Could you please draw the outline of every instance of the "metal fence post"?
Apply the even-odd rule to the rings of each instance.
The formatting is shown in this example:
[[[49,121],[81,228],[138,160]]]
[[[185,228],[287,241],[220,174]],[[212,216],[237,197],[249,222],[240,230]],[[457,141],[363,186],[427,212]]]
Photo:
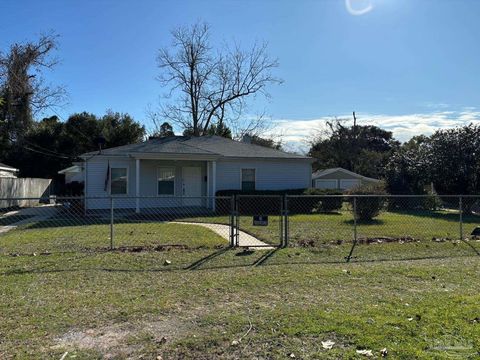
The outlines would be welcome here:
[[[234,230],[235,224],[235,197],[236,196],[232,195],[230,201],[230,208],[231,206],[230,213],[230,245],[231,247],[235,247],[235,228]]]
[[[463,240],[463,209],[462,196],[460,196],[459,199],[459,230],[460,240]]]
[[[354,225],[353,234],[354,236],[353,243],[348,256],[347,255],[346,261],[347,263],[351,260],[353,253],[355,247],[357,243],[357,198],[355,195],[353,198],[353,221]]]
[[[238,247],[239,245],[239,231],[240,223],[239,204],[239,200],[237,196],[238,195],[234,195],[234,209],[235,207],[234,218],[235,225],[234,229],[235,233],[234,236],[235,242],[235,246]]]
[[[283,232],[284,238],[284,242],[283,247],[287,247],[288,246],[289,236],[289,219],[288,200],[288,195],[285,194],[284,197],[284,228]]]
[[[114,197],[110,196],[110,250],[113,250],[114,238],[114,205],[113,198]]]

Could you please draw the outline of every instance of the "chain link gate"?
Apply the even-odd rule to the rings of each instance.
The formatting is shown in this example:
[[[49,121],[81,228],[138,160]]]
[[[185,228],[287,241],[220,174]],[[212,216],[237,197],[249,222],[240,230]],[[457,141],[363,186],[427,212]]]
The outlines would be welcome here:
[[[232,198],[232,209],[230,220],[230,243],[232,247],[268,248],[275,247],[282,247],[286,246],[286,214],[285,207],[286,197],[281,195],[234,195]]]

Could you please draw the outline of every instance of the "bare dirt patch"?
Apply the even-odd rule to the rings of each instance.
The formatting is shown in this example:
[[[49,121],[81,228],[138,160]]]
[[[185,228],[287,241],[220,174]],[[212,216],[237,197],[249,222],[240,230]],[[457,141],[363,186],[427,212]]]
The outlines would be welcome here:
[[[82,330],[72,330],[55,339],[55,344],[53,348],[61,349],[67,351],[72,352],[76,350],[91,350],[101,353],[105,359],[115,358],[119,356],[126,357],[132,356],[140,350],[145,345],[145,341],[151,342],[159,347],[165,343],[170,342],[183,335],[188,331],[189,325],[186,321],[175,317],[166,317],[160,320],[154,321],[124,322],[101,327]]]

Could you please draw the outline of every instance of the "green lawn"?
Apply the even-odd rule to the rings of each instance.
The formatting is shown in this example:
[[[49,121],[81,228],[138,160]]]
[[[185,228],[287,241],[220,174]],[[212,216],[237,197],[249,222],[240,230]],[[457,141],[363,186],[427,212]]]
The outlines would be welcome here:
[[[408,212],[383,212],[371,222],[358,222],[357,227],[358,237],[411,237],[421,241],[430,240],[434,238],[455,240],[460,238],[459,214],[454,212],[413,210]],[[294,214],[289,216],[290,234],[290,245],[295,246],[304,241],[312,240],[317,246],[339,240],[346,241],[352,241],[354,231],[352,213],[344,210],[336,213],[316,214]],[[240,228],[254,235],[271,244],[278,244],[280,215],[269,215],[269,226],[252,226],[252,216],[240,216]],[[466,238],[476,226],[480,226],[480,215],[471,215],[463,217],[463,232]],[[209,217],[211,218],[191,218],[186,220],[204,222],[208,219],[212,222],[224,223],[224,217]]]
[[[107,249],[110,247],[110,226],[106,224],[93,223],[88,225],[82,225],[72,224],[65,220],[51,220],[25,225],[0,236],[0,254],[16,253],[25,254],[48,252],[64,252]],[[153,247],[161,245],[170,245],[187,246],[194,249],[200,247],[210,248],[228,246],[228,241],[207,229],[193,225],[158,223],[122,223],[114,225],[114,247],[133,247],[138,246]]]
[[[198,359],[281,358],[314,359],[365,358],[355,352],[360,349],[372,350],[376,358],[380,358],[380,349],[386,348],[391,359],[449,359],[453,358],[476,359],[480,354],[480,293],[480,256],[408,261],[359,262],[347,264],[314,264],[323,261],[323,253],[291,248],[268,252],[243,253],[239,250],[201,248],[194,250],[149,251],[136,253],[108,252],[92,252],[13,257],[0,255],[0,358],[38,359],[59,358],[68,350],[67,359],[135,358],[154,359],[159,355],[164,359]],[[321,341],[331,340],[336,343],[331,350],[322,349]]]
[[[356,259],[365,261],[370,260],[383,260],[429,258],[456,256],[468,256],[480,254],[480,241],[473,239],[466,241],[458,241],[460,237],[459,214],[454,212],[417,210],[408,212],[383,212],[371,222],[357,224],[357,235],[359,239],[374,238],[392,238],[398,240],[391,243],[364,245],[357,246],[352,256]],[[354,236],[354,226],[351,212],[345,210],[339,213],[317,214],[297,214],[289,216],[289,247],[306,247],[326,261],[341,261],[349,254]],[[241,216],[239,221],[240,229],[257,237],[267,243],[277,246],[280,242],[280,216],[270,214],[268,226],[253,226],[251,216]],[[468,238],[473,229],[480,224],[480,215],[471,215],[463,217],[463,230],[464,238]],[[210,222],[219,223],[226,221],[223,217],[183,219],[187,221]]]
[[[441,211],[412,211],[408,213],[392,212],[384,212],[370,223],[358,223],[357,230],[359,239],[380,237],[403,238],[408,240],[380,244],[358,245],[352,255],[353,261],[431,258],[459,256],[470,256],[480,252],[480,242],[473,240],[466,242],[458,242],[459,234],[458,213]],[[103,250],[110,248],[110,227],[107,220],[97,219],[67,219],[63,218],[25,224],[14,230],[0,236],[0,253],[31,253]],[[314,255],[315,259],[320,259],[324,262],[342,262],[350,252],[353,236],[353,224],[351,212],[346,211],[340,213],[299,215],[289,215],[289,247],[307,247]],[[228,242],[208,229],[198,226],[173,224],[158,222],[135,221],[131,219],[115,219],[113,247],[132,247],[139,246],[152,247],[168,245],[211,248],[227,246]],[[269,216],[269,226],[253,226],[251,216],[240,216],[240,229],[253,235],[267,243],[275,245],[280,244],[280,216]],[[227,216],[209,217],[179,218],[178,221],[189,221],[228,224],[229,220]],[[463,230],[466,236],[480,223],[480,216],[465,216]],[[438,243],[431,239],[438,239],[446,242]]]
[[[291,215],[292,245],[299,245],[303,239],[313,239],[313,247],[292,246],[286,249],[247,251],[229,249],[227,241],[208,229],[195,225],[147,222],[115,223],[114,245],[120,250],[124,247],[142,247],[140,251],[107,251],[110,244],[110,226],[98,220],[82,225],[59,219],[24,225],[0,236],[0,358],[40,359],[59,358],[68,351],[66,359],[137,358],[192,359],[285,358],[315,359],[363,358],[355,352],[361,349],[371,350],[378,359],[381,349],[386,348],[390,358],[410,359],[451,358],[474,359],[480,357],[480,294],[480,241],[432,241],[430,237],[448,237],[456,232],[455,213],[439,213],[429,217],[409,214],[383,213],[374,224],[361,224],[358,232],[363,236],[418,236],[419,241],[356,245],[351,263],[344,263],[352,242],[333,244],[332,240],[345,240],[342,234],[351,231],[350,214]],[[272,218],[268,227],[253,227],[250,217],[241,217],[241,228],[267,240],[278,236],[278,219]],[[465,231],[476,226],[477,217],[466,218]],[[330,351],[322,348],[321,341],[332,340],[336,343]],[[225,223],[226,217],[198,219],[202,221]]]

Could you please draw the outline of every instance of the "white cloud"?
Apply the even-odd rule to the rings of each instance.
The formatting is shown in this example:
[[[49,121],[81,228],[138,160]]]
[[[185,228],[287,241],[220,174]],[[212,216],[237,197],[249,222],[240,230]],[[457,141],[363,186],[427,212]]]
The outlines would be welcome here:
[[[421,113],[397,115],[375,114],[357,114],[357,120],[359,125],[375,125],[392,132],[395,138],[401,141],[407,141],[413,136],[422,134],[429,135],[440,129],[451,128],[472,123],[480,122],[480,111],[476,111],[476,108],[468,107],[458,111],[439,111],[428,113]],[[287,149],[295,151],[305,152],[308,147],[307,142],[315,133],[326,128],[326,122],[334,117],[321,117],[314,119],[272,119],[273,127],[275,134],[280,134]],[[339,119],[351,119],[351,115],[338,116]],[[352,120],[348,120],[346,124],[354,122]]]

